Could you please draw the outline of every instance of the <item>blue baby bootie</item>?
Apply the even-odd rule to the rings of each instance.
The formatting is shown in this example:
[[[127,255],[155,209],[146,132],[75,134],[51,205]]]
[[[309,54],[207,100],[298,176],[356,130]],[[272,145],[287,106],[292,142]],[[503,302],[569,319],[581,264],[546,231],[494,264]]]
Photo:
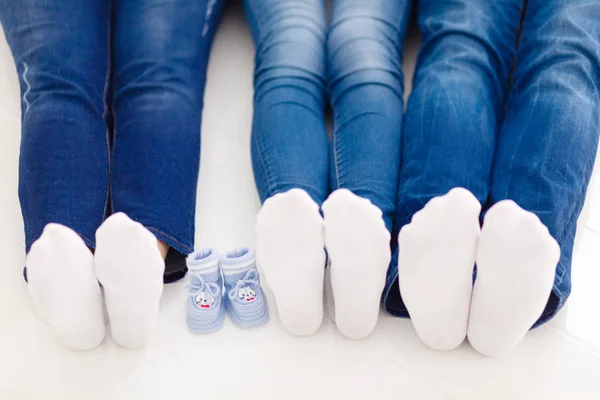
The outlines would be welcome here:
[[[187,258],[188,274],[188,282],[187,321],[189,329],[195,333],[211,333],[216,331],[223,326],[225,317],[225,305],[223,301],[222,279],[219,267],[219,254],[217,250],[213,249],[203,249],[192,254]]]
[[[220,262],[227,294],[225,298],[226,308],[232,321],[240,328],[247,328],[261,325],[266,323],[269,319],[269,312],[266,298],[260,284],[259,275],[256,267],[254,250],[247,248],[241,248],[226,253],[222,255]]]

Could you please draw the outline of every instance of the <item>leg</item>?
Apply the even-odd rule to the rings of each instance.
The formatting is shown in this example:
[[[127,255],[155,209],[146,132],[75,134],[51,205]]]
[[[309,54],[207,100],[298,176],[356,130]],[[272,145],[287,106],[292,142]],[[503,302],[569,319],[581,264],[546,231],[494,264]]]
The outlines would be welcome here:
[[[103,284],[114,340],[126,347],[141,347],[148,343],[154,330],[162,288],[164,264],[156,238],[186,255],[193,247],[195,205],[200,145],[200,121],[208,55],[222,5],[222,1],[152,0],[116,0],[114,16],[114,97],[115,135],[112,170],[112,203],[115,213],[97,231],[98,246],[95,262],[98,279]]]
[[[182,0],[152,1],[116,1],[114,28],[114,95],[113,102],[116,133],[112,157],[112,203],[114,212],[122,212],[146,226],[156,237],[181,253],[190,253],[193,249],[195,204],[200,150],[200,124],[209,52],[223,1],[190,1]]]
[[[334,117],[331,178],[333,188],[343,188],[333,193],[323,205],[325,225],[325,242],[331,261],[331,276],[335,306],[336,324],[342,333],[355,339],[369,335],[376,325],[386,273],[390,260],[390,235],[395,207],[400,159],[400,147],[403,107],[402,49],[411,3],[405,0],[379,0],[367,2],[352,0],[334,0],[331,25],[328,37],[329,86]],[[356,293],[361,293],[361,300],[356,300]]]
[[[386,227],[391,231],[395,207],[400,159],[400,144],[404,103],[403,96],[402,52],[406,28],[410,11],[410,2],[406,0],[377,0],[368,2],[352,0],[334,0],[331,25],[328,36],[328,75],[334,119],[333,148],[331,178],[333,188],[346,188],[358,196],[368,199],[382,211]]]
[[[463,342],[466,332],[476,243],[479,231],[477,222],[481,206],[487,199],[497,131],[501,123],[521,12],[522,0],[507,0],[492,2],[468,0],[420,0],[418,20],[423,34],[423,45],[419,56],[413,91],[407,106],[404,130],[401,171],[396,220],[396,228],[401,229],[412,220],[414,224],[400,235],[398,268],[393,260],[388,276],[388,288],[385,303],[388,310],[396,315],[407,316],[407,309],[420,336],[430,346],[440,349],[450,349]],[[432,199],[445,194],[454,187],[463,187],[469,191],[455,191],[423,208]],[[439,299],[434,306],[426,306],[431,299]],[[395,285],[396,275],[400,286],[401,298]],[[456,243],[456,248],[440,244]]]
[[[22,134],[19,193],[25,225],[29,292],[37,312],[53,329],[62,342],[72,348],[87,349],[97,346],[105,336],[101,292],[93,270],[93,256],[87,247],[94,247],[94,232],[102,221],[106,202],[108,181],[108,155],[106,127],[103,118],[105,111],[104,97],[106,84],[109,24],[109,6],[106,1],[94,0],[83,2],[64,0],[52,2],[33,0],[15,2],[0,0],[0,18],[16,62],[21,81],[22,103]]]
[[[446,193],[454,187],[463,187],[471,191],[481,203],[485,203],[488,197],[490,176],[497,132],[502,120],[506,93],[508,89],[509,72],[513,61],[514,51],[522,4],[522,0],[504,0],[491,3],[472,0],[454,0],[441,2],[434,0],[419,0],[418,18],[423,37],[413,88],[407,107],[404,129],[401,171],[396,223],[398,229],[410,222],[412,215],[423,207],[432,198]]]
[[[274,293],[282,322],[287,329],[296,334],[308,335],[317,330],[322,322],[322,296],[325,259],[322,220],[318,209],[328,193],[328,141],[324,118],[325,98],[325,4],[320,0],[245,0],[244,2],[257,50],[256,60],[254,110],[252,141],[252,157],[256,184],[264,204],[257,218],[257,258]]]
[[[63,0],[51,3],[38,0],[25,0],[18,2],[0,0],[0,18],[15,60],[20,79],[22,98],[22,135],[19,178],[19,194],[25,227],[27,252],[47,224],[53,222],[68,226],[78,233],[89,247],[94,247],[94,232],[103,221],[108,187],[108,152],[106,126],[104,122],[105,104],[104,98],[107,76],[109,20],[109,8],[105,1],[95,0],[84,3],[68,0]]]
[[[596,153],[600,122],[599,84],[600,80],[600,56],[598,49],[600,38],[600,3],[576,0],[561,1],[529,0],[525,16],[522,36],[517,55],[518,61],[508,102],[507,114],[500,133],[492,181],[491,194],[493,203],[509,198],[525,209],[536,214],[560,246],[560,262],[542,268],[550,272],[550,282],[538,301],[527,295],[529,306],[520,301],[518,294],[499,291],[495,300],[502,301],[505,319],[496,317],[497,323],[504,325],[503,343],[498,342],[495,351],[504,351],[516,346],[535,321],[539,324],[549,320],[564,304],[571,290],[571,258],[577,220],[583,204]],[[523,317],[516,327],[510,328],[526,308],[529,317]],[[534,281],[545,286],[544,271],[539,271],[540,275]],[[537,291],[534,287],[524,288],[531,294]],[[516,274],[525,278],[529,272],[523,271]],[[478,275],[483,274],[485,265],[480,265]],[[506,277],[514,282],[518,277]],[[535,265],[524,265],[530,270]],[[473,294],[477,295],[478,283]],[[533,249],[529,255],[534,258]]]
[[[303,189],[320,206],[328,192],[328,141],[324,117],[325,101],[325,8],[320,0],[273,0],[269,1],[243,0],[256,46],[255,88],[252,139],[252,160],[257,188],[262,201],[295,188]]]

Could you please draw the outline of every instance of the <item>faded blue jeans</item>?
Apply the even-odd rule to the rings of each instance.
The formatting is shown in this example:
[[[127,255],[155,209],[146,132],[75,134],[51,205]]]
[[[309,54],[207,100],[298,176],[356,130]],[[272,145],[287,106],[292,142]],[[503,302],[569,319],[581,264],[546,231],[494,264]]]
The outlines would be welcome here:
[[[52,222],[63,224],[75,230],[90,248],[94,247],[95,231],[107,216],[116,212],[123,212],[144,225],[158,238],[180,253],[187,254],[193,250],[195,204],[200,150],[200,125],[209,50],[222,6],[223,0],[0,0],[0,18],[20,76],[22,99],[22,134],[19,181],[19,193],[25,226],[27,250],[41,234],[45,224]]]
[[[561,253],[551,297],[536,326],[552,318],[565,303],[571,291],[571,259],[578,217],[581,211],[595,158],[600,127],[600,0],[500,0],[494,1],[468,0],[419,0],[418,19],[423,39],[412,93],[407,105],[403,138],[401,174],[397,208],[396,230],[410,222],[411,217],[432,198],[444,194],[454,187],[467,187],[484,205],[484,211],[499,200],[510,199],[538,216],[561,246]],[[409,316],[398,292],[396,253],[388,275],[388,283],[384,298],[386,309],[394,315]]]
[[[257,50],[256,59],[254,113],[252,136],[252,160],[257,187],[262,200],[293,188],[304,189],[320,206],[332,190],[345,188],[369,200],[382,210],[386,226],[391,230],[394,218],[400,160],[403,100],[402,49],[410,8],[410,0],[333,0],[331,18],[328,26],[325,0],[243,0]],[[332,143],[329,143],[325,120],[325,110],[329,98],[334,118]]]

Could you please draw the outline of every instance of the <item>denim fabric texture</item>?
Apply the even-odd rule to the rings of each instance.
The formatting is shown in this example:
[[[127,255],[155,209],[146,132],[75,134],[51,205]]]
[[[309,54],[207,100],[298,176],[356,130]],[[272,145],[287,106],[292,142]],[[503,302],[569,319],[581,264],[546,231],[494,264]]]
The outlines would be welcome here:
[[[419,55],[413,91],[407,105],[403,138],[402,161],[396,220],[396,230],[410,222],[412,215],[434,197],[444,194],[454,187],[464,187],[471,191],[487,209],[500,200],[511,199],[523,208],[536,214],[560,245],[561,253],[552,293],[545,310],[534,327],[546,322],[562,308],[571,291],[571,260],[576,229],[595,159],[600,128],[600,2],[576,0],[505,0],[490,2],[467,0],[419,0],[418,19],[423,41]],[[397,289],[397,251],[392,260],[384,301],[386,309],[394,315],[408,316]]]
[[[200,125],[209,50],[224,1],[164,0],[55,0],[0,0],[0,18],[18,70],[22,97],[22,136],[19,178],[19,194],[25,226],[27,251],[46,225],[52,221],[74,229],[92,249],[95,245],[95,231],[107,216],[116,212],[124,212],[180,253],[187,254],[193,250],[195,204],[200,150]]]
[[[571,259],[577,219],[581,211],[594,162],[600,127],[600,3],[581,0],[502,0],[491,2],[468,0],[418,0],[416,12],[423,39],[411,94],[402,119],[403,102],[402,47],[411,7],[410,1],[392,0],[361,1],[333,0],[330,22],[323,1],[244,1],[257,49],[252,154],[256,182],[262,200],[293,188],[303,188],[320,205],[332,190],[342,187],[370,200],[383,211],[384,220],[394,236],[430,200],[456,187],[468,188],[480,201],[484,211],[500,200],[511,199],[525,209],[538,215],[562,249],[551,299],[537,325],[548,320],[563,306],[571,290]],[[392,259],[383,298],[386,310],[394,315],[409,317],[397,287],[397,249]],[[324,118],[328,101],[333,111],[333,138],[328,142]]]

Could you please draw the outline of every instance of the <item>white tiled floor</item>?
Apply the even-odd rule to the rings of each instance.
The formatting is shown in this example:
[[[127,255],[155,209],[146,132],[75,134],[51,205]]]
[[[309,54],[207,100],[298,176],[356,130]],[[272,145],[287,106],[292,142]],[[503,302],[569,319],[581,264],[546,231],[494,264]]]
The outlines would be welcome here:
[[[184,320],[184,282],[166,286],[161,308],[158,334],[147,349],[136,351],[122,349],[109,339],[97,349],[89,352],[71,352],[57,344],[45,326],[34,317],[21,274],[24,262],[23,231],[17,195],[17,165],[19,145],[19,96],[16,75],[7,46],[2,38],[0,47],[0,254],[0,399],[175,399],[180,398],[311,399],[345,398],[350,399],[600,399],[600,187],[592,184],[586,209],[581,219],[574,265],[574,291],[567,308],[555,320],[530,334],[513,355],[503,359],[489,359],[479,355],[467,344],[450,353],[433,352],[419,342],[409,321],[393,318],[383,313],[374,335],[362,341],[350,341],[340,335],[331,321],[326,319],[316,335],[306,338],[293,337],[285,332],[275,312],[269,325],[249,331],[241,331],[228,322],[219,333],[209,336],[195,336],[187,331]],[[259,207],[250,165],[249,140],[252,105],[253,46],[241,12],[235,8],[228,12],[217,37],[210,69],[203,128],[202,170],[199,185],[197,246],[213,246],[223,249],[253,244],[254,217]],[[414,60],[416,41],[411,39],[409,59]],[[411,74],[414,61],[407,64],[407,76]]]

